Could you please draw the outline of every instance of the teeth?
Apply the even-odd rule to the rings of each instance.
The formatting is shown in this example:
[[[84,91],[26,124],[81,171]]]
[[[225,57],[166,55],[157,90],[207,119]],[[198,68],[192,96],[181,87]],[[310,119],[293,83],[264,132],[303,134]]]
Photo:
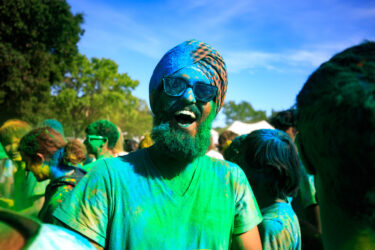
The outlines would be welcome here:
[[[196,117],[194,113],[190,111],[186,110],[182,110],[178,111],[174,114],[177,115],[185,115],[189,116],[193,119],[197,118]]]

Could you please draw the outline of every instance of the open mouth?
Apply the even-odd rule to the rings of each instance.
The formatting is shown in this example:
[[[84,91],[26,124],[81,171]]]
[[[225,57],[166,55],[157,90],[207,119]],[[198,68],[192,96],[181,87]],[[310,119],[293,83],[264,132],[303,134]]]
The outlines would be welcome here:
[[[179,110],[181,111],[177,111],[174,115],[174,117],[178,124],[183,127],[187,127],[191,125],[192,123],[196,121],[196,116],[192,111],[184,110]]]

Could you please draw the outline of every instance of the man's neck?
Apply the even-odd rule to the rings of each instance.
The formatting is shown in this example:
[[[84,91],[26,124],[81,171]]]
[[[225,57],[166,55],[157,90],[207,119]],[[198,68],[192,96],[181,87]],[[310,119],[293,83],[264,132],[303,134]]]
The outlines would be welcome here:
[[[146,149],[147,150],[154,165],[159,171],[161,175],[165,178],[170,179],[174,177],[187,168],[192,161],[190,160],[179,159],[171,155],[166,152],[160,151],[156,145]]]

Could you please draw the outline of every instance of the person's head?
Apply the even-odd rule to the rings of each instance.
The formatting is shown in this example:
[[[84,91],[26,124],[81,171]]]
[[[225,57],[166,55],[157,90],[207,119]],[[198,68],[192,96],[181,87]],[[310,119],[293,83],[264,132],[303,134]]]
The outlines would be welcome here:
[[[230,161],[237,164],[241,166],[245,165],[244,164],[243,159],[244,161],[243,155],[244,155],[242,151],[243,149],[243,142],[247,135],[247,134],[239,136],[238,136],[233,139],[230,144],[227,148],[225,148],[223,156],[225,160]]]
[[[0,141],[2,144],[8,156],[14,161],[21,161],[22,159],[18,149],[19,143],[21,139],[26,133],[30,131],[31,128],[29,124],[25,122],[20,120],[13,119],[7,121],[1,126],[0,131]]]
[[[57,131],[58,132],[63,136],[65,136],[64,133],[63,127],[61,123],[58,120],[54,119],[46,119],[40,123],[38,127],[50,127]]]
[[[124,147],[126,152],[133,152],[137,150],[138,150],[138,146],[139,146],[137,141],[133,139],[125,139],[125,143]]]
[[[122,153],[124,152],[124,139],[122,131],[120,127],[116,126],[119,134],[119,136],[115,145],[113,148],[113,154],[117,156]]]
[[[207,44],[195,40],[191,40],[180,44],[166,53],[156,67],[151,78],[149,87],[150,99],[150,104],[154,117],[154,126],[151,134],[156,146],[171,156],[177,158],[185,160],[191,160],[200,155],[204,155],[209,147],[211,123],[223,104],[227,86],[227,77],[225,64],[220,54]]]
[[[63,157],[65,165],[76,166],[80,166],[86,159],[87,152],[86,148],[82,142],[77,139],[73,140],[71,140],[66,144],[65,148],[64,157]]]
[[[275,128],[283,131],[287,133],[292,139],[294,141],[297,133],[296,124],[296,110],[294,109],[290,109],[288,110],[282,111],[273,116],[270,121],[271,125]]]
[[[29,133],[22,137],[19,146],[19,150],[22,156],[23,161],[25,161],[27,170],[32,172],[35,176],[38,181],[40,181],[51,178],[51,168],[57,166],[56,157],[53,157],[57,151],[63,148],[66,144],[64,137],[59,133],[53,129],[49,127],[41,127],[43,128],[32,129]]]
[[[145,135],[143,139],[140,141],[139,146],[140,149],[151,147],[153,144],[154,143],[150,135]]]
[[[119,132],[115,124],[107,120],[98,120],[88,125],[88,126],[85,130],[86,134],[86,138],[84,142],[87,148],[88,153],[95,155],[96,158],[100,158],[103,155],[107,154],[111,154],[111,151],[115,146],[119,138]]]
[[[224,152],[226,149],[238,135],[232,131],[228,130],[227,130],[223,132],[222,132],[219,137],[218,141],[219,143],[218,148],[220,153],[224,154]]]
[[[289,136],[285,133],[279,130],[269,129],[263,129],[254,131],[248,135],[242,141],[242,150],[244,159],[242,167],[253,189],[255,195],[261,208],[264,205],[266,200],[274,201],[279,198],[286,201],[288,196],[294,196],[298,188],[300,177],[300,164],[295,145]]]
[[[317,188],[317,194],[322,212],[340,209],[351,219],[375,229],[375,183],[374,179],[375,173],[375,42],[366,42],[347,49],[331,58],[328,62],[323,63],[308,79],[297,97],[297,128],[299,132],[296,141],[304,166],[314,174]],[[330,223],[329,219],[325,220],[322,216],[323,231],[325,225]]]

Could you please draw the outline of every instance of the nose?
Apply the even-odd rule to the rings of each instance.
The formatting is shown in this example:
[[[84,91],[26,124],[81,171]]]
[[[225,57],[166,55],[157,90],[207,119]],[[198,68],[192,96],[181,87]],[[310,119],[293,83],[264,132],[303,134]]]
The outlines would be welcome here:
[[[185,91],[183,95],[182,96],[183,101],[187,104],[195,104],[196,102],[195,96],[191,87],[188,87]]]

